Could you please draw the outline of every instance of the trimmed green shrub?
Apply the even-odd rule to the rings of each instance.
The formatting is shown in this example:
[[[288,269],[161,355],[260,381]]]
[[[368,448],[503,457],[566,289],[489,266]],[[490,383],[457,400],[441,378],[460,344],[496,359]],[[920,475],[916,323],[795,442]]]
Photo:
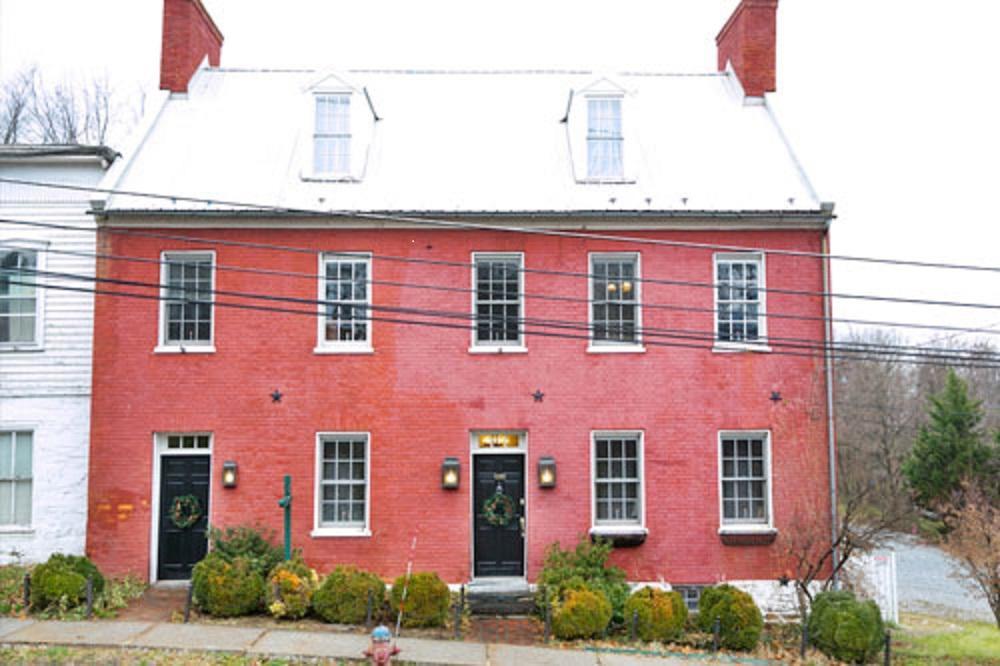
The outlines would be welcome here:
[[[841,661],[860,664],[870,661],[878,655],[883,645],[885,630],[879,609],[875,601],[859,601],[848,591],[831,591],[821,593],[814,598],[808,622],[809,641],[827,655]]]
[[[703,590],[699,601],[698,626],[702,631],[711,632],[717,618],[720,622],[720,644],[727,649],[750,651],[755,648],[760,639],[763,625],[763,619],[760,611],[749,594],[732,586],[724,584]]]
[[[554,604],[562,600],[568,591],[586,588],[601,591],[612,605],[612,619],[618,624],[624,621],[624,607],[629,594],[624,571],[616,566],[608,566],[607,561],[613,549],[610,542],[602,539],[592,542],[585,534],[573,550],[563,550],[558,542],[550,545],[546,551],[543,567],[539,575],[535,600],[540,613],[544,614],[545,599]]]
[[[633,592],[626,602],[624,609],[626,625],[630,626],[634,613],[637,617],[637,634],[643,641],[667,641],[674,640],[680,636],[688,615],[687,607],[680,593],[673,591],[668,592],[650,587],[644,587]]]
[[[31,591],[30,598],[32,610],[38,611],[46,609],[54,605],[59,605],[65,608],[71,608],[77,606],[84,600],[86,591],[86,579],[70,567],[65,561],[56,560],[50,561],[35,567],[31,574]]]
[[[248,559],[241,557],[235,557],[230,561],[221,554],[211,553],[193,567],[192,582],[195,600],[199,608],[208,614],[219,617],[230,617],[251,614],[259,609],[264,595],[265,582]]]
[[[210,527],[208,535],[212,552],[229,561],[242,557],[262,579],[266,579],[273,568],[283,561],[283,550],[274,543],[274,531],[263,527],[253,527],[244,525],[222,529]]]
[[[313,608],[319,616],[328,622],[347,624],[361,624],[366,618],[369,590],[372,594],[373,614],[377,617],[380,613],[385,601],[385,584],[377,575],[349,566],[341,566],[336,568],[323,582],[313,596]]]
[[[598,590],[584,589],[568,590],[564,599],[554,606],[552,618],[552,629],[555,636],[565,640],[596,637],[604,632],[612,618],[612,606],[604,593]]]
[[[67,565],[71,569],[85,578],[92,577],[93,583],[93,590],[95,598],[103,592],[105,587],[105,579],[97,567],[90,559],[85,556],[69,555],[57,553],[50,556],[48,563],[61,562]]]
[[[450,593],[447,586],[434,572],[420,572],[411,574],[408,584],[405,575],[398,577],[393,583],[390,600],[393,613],[398,613],[405,585],[407,590],[405,602],[403,606],[402,625],[408,627],[421,627],[442,626],[446,623],[450,602]]]
[[[318,584],[318,578],[315,571],[309,568],[302,559],[300,554],[296,553],[291,560],[280,563],[272,569],[267,581],[266,590],[266,603],[268,611],[275,617],[297,619],[305,616],[309,609],[314,592]]]

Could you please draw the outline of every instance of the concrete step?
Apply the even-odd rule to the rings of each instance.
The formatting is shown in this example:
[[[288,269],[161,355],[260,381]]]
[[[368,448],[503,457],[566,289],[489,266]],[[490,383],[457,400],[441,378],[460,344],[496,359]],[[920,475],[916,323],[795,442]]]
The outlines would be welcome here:
[[[467,603],[472,614],[477,615],[494,615],[499,616],[522,615],[528,615],[534,612],[534,596],[526,582],[522,579],[500,579],[472,582],[466,589]]]

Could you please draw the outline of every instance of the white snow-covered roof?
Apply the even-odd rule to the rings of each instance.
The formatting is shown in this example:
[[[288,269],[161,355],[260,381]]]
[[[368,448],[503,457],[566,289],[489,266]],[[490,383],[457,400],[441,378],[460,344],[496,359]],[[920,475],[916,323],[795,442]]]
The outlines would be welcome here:
[[[820,203],[790,150],[766,102],[746,103],[732,74],[601,73],[593,71],[260,70],[203,68],[195,76],[187,95],[171,95],[134,154],[128,155],[112,180],[115,189],[174,195],[176,201],[114,194],[105,202],[105,210],[224,210],[237,203],[309,210],[387,211],[458,213],[565,213],[577,211],[819,211]],[[365,91],[378,118],[352,157],[365,160],[358,177],[347,182],[310,179],[314,90],[330,79],[355,91],[352,103],[367,106]],[[586,150],[580,122],[564,122],[567,112],[584,114],[580,97],[603,84],[623,90],[628,103],[623,108],[624,150],[633,169],[625,183],[587,183],[574,165],[573,151]],[[211,199],[210,205],[182,198]]]

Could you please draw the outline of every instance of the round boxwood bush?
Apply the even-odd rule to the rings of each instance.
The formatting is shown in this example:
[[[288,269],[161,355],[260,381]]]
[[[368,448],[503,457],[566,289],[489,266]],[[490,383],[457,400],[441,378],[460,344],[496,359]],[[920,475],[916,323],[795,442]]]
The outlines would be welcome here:
[[[385,584],[377,575],[349,566],[341,566],[336,568],[323,582],[313,596],[313,608],[319,616],[328,622],[347,624],[360,624],[366,620],[369,592],[372,597],[373,615],[377,617],[382,609],[385,598]]]
[[[884,637],[884,626],[878,606],[872,601],[859,601],[848,591],[828,591],[815,596],[808,622],[808,632],[811,643],[827,655],[841,661],[852,663],[866,663],[878,655],[883,645]]]
[[[230,617],[251,614],[259,609],[264,595],[265,584],[263,579],[254,569],[250,561],[242,557],[236,557],[230,560],[220,554],[211,553],[193,567],[192,582],[195,599],[200,609],[210,615],[221,617]]]
[[[276,618],[284,618],[297,619],[305,616],[309,609],[318,581],[316,573],[305,564],[298,554],[290,560],[280,563],[271,570],[266,587],[266,603],[268,611]]]
[[[575,589],[567,591],[563,599],[555,606],[552,618],[552,629],[555,636],[561,639],[591,638],[602,634],[610,622],[612,615],[612,606],[606,595],[601,591],[589,589]]]
[[[394,614],[399,610],[405,585],[407,590],[405,602],[403,606],[402,625],[409,627],[421,627],[444,626],[447,619],[450,601],[450,593],[448,587],[434,572],[418,572],[411,575],[407,585],[405,575],[398,577],[393,583],[389,601]]]
[[[749,594],[732,586],[724,584],[703,590],[699,602],[698,625],[701,630],[707,632],[713,631],[714,624],[717,618],[720,624],[720,644],[727,649],[750,651],[755,648],[760,638],[763,625],[762,614]]]
[[[667,641],[674,640],[680,636],[688,615],[686,604],[680,594],[675,591],[667,592],[650,587],[644,587],[632,593],[625,604],[625,619],[628,626],[636,616],[637,634],[643,641]]]
[[[84,599],[86,591],[86,579],[63,561],[49,561],[35,567],[31,574],[31,588],[30,601],[32,610],[43,610],[54,605],[59,605],[67,609],[79,605]]]
[[[55,553],[48,560],[49,563],[60,562],[66,565],[71,569],[85,578],[91,577],[93,582],[93,591],[95,597],[101,594],[105,587],[105,579],[97,567],[90,559],[85,556],[71,555]]]

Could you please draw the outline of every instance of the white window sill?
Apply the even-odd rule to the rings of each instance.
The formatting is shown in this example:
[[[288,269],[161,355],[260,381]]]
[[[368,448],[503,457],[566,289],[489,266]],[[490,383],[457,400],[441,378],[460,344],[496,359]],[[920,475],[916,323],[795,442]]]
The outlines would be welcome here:
[[[340,346],[339,345],[320,345],[314,348],[313,353],[319,355],[356,354],[374,354],[374,350],[372,346],[368,345],[346,345]]]
[[[178,345],[159,345],[154,348],[153,352],[157,354],[198,354],[215,353],[216,349],[214,345],[192,345],[188,346]]]
[[[358,538],[371,537],[372,533],[368,528],[345,528],[325,527],[313,528],[309,535],[313,538],[347,538],[354,537]]]
[[[587,353],[599,354],[614,353],[646,353],[646,348],[640,344],[609,344],[593,345],[587,347]]]
[[[585,177],[583,178],[579,178],[575,181],[579,184],[609,185],[618,184],[634,184],[638,181],[634,178],[618,177],[605,178]]]
[[[18,344],[4,343],[0,345],[0,353],[13,352],[39,352],[44,351],[44,347],[40,344],[30,343]]]
[[[518,346],[490,345],[474,345],[469,347],[468,352],[472,354],[495,354],[518,353],[528,353],[528,348],[522,345]]]
[[[360,183],[361,179],[349,174],[318,174],[313,173],[309,174],[302,174],[300,177],[302,181],[307,182],[347,183]]]
[[[769,534],[777,534],[777,529],[772,526],[763,524],[755,524],[750,523],[746,524],[727,524],[719,528],[718,533],[721,535],[746,535]]]
[[[34,535],[35,529],[29,526],[5,525],[7,526],[0,526],[0,534],[11,536],[22,535],[27,536]]]
[[[768,353],[772,352],[772,348],[768,345],[762,342],[734,342],[716,341],[712,349],[713,353],[728,353],[755,352]]]
[[[637,535],[648,535],[648,529],[639,525],[599,525],[591,527],[588,534],[600,536]]]

